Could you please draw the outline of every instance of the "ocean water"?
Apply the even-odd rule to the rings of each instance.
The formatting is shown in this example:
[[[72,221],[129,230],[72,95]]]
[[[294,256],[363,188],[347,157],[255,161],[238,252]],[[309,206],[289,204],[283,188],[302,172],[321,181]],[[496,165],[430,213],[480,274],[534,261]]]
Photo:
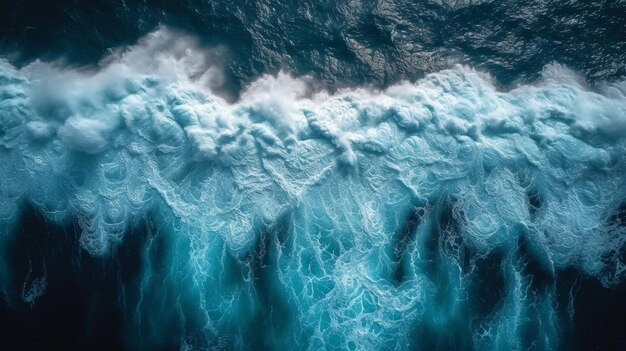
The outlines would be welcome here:
[[[266,1],[161,3],[157,2],[16,2],[0,6],[0,336],[9,349],[119,350],[571,350],[626,349],[626,4],[622,1],[320,1],[312,3]]]

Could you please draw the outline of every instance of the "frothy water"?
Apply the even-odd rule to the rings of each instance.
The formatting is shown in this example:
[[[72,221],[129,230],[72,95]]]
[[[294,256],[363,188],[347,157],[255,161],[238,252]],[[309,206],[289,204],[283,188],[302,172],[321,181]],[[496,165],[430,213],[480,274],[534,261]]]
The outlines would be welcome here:
[[[166,269],[154,267],[151,239],[145,245],[138,299],[125,302],[125,320],[138,348],[158,345],[170,322],[182,329],[181,349],[248,347],[259,314],[270,327],[264,344],[278,349],[410,349],[446,339],[447,332],[457,334],[456,345],[485,349],[554,348],[560,346],[562,327],[569,319],[552,284],[561,271],[573,268],[611,288],[623,282],[625,274],[626,152],[626,83],[607,83],[591,88],[570,69],[555,63],[546,66],[539,81],[503,92],[488,74],[462,65],[428,75],[422,80],[397,84],[384,90],[352,89],[332,93],[311,90],[306,80],[283,74],[262,77],[246,88],[237,102],[227,102],[220,94],[220,69],[211,69],[213,51],[204,51],[184,36],[180,47],[168,50],[152,45],[166,34],[159,32],[103,62],[99,70],[88,72],[37,62],[19,70],[6,62],[0,64],[0,227],[4,240],[11,237],[24,205],[34,206],[51,224],[78,224],[81,248],[94,257],[110,256],[144,222],[169,249],[159,260]],[[31,304],[45,292],[45,275],[35,282],[24,282]]]

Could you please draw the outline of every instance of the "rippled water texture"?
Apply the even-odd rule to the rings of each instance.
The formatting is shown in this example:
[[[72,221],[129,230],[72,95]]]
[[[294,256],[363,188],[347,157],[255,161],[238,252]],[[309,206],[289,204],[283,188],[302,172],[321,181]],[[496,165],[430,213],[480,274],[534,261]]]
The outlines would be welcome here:
[[[140,2],[92,6],[55,2],[43,5],[20,2],[0,6],[0,192],[0,336],[9,349],[116,350],[543,350],[618,349],[626,347],[626,105],[624,1],[434,1],[318,2],[314,5],[279,2],[209,2],[159,6]]]
[[[303,81],[281,74],[256,80],[234,105],[211,93],[202,82],[212,79],[211,71],[200,77],[192,69],[209,54],[201,50],[155,51],[154,44],[173,34],[161,30],[94,74],[37,64],[19,70],[7,63],[0,65],[2,138],[1,217],[5,237],[14,231],[21,212],[19,204],[31,204],[47,222],[62,227],[75,223],[82,252],[95,257],[107,257],[135,231],[146,231],[137,282],[119,282],[119,298],[129,344],[151,350],[179,330],[181,348],[234,347],[377,349],[409,349],[431,345],[499,349],[557,347],[573,314],[574,285],[566,292],[557,289],[557,276],[568,269],[577,270],[612,288],[624,279],[624,236],[626,85],[611,82],[592,92],[574,72],[555,64],[546,66],[538,83],[498,92],[490,76],[462,66],[432,74],[414,83],[402,83],[377,92],[358,89],[334,93],[310,93]],[[31,266],[21,288],[21,300],[34,305],[47,286],[45,259],[34,271]],[[11,281],[11,268],[5,266],[4,282]]]
[[[489,72],[505,84],[537,79],[544,65],[555,60],[574,69],[593,81],[620,78],[626,74],[626,2],[619,0],[496,0],[398,0],[370,1],[366,0],[301,2],[276,0],[236,1],[225,0],[172,2],[168,1],[101,1],[82,2],[60,0],[48,2],[17,1],[4,5],[0,15],[0,50],[20,63],[40,58],[49,59],[64,58],[74,64],[96,63],[110,48],[130,44],[162,24],[197,33],[206,45],[226,45],[229,50],[225,65],[229,93],[236,95],[242,87],[266,73],[286,69],[299,76],[311,74],[326,86],[389,85],[406,78],[415,79],[458,63],[468,64]]]

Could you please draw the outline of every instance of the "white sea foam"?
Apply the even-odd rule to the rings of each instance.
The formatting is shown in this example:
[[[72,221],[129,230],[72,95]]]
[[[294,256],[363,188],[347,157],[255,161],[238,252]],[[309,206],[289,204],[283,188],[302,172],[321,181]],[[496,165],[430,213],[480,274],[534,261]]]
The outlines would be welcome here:
[[[477,255],[516,248],[521,237],[528,241],[535,257],[550,272],[573,266],[599,279],[607,286],[624,280],[623,254],[626,235],[616,215],[626,200],[626,83],[606,83],[594,91],[566,67],[549,64],[538,82],[499,92],[489,75],[461,66],[430,74],[420,81],[400,83],[377,93],[358,88],[333,94],[320,92],[310,95],[302,81],[285,74],[263,77],[244,90],[239,101],[231,104],[219,96],[220,70],[211,69],[211,51],[203,51],[190,39],[161,31],[104,61],[99,71],[86,72],[38,62],[19,70],[5,62],[0,64],[0,224],[9,233],[25,202],[31,203],[50,220],[62,222],[75,218],[82,231],[81,246],[92,255],[103,255],[121,243],[128,228],[150,214],[158,217],[169,236],[186,238],[190,244],[189,262],[203,297],[200,301],[202,311],[229,304],[229,296],[208,298],[206,284],[220,276],[224,251],[242,259],[256,246],[268,229],[283,225],[283,244],[276,247],[276,284],[285,284],[285,298],[307,308],[296,312],[301,323],[312,327],[311,348],[327,344],[338,327],[351,331],[341,340],[374,349],[389,341],[380,335],[400,335],[406,319],[419,318],[435,293],[424,267],[425,238],[437,230],[451,272],[461,271],[459,244]],[[395,288],[382,278],[390,273],[394,240],[413,212],[421,213],[416,239],[406,247],[407,283]],[[501,312],[488,321],[497,337],[489,345],[506,345],[521,317],[520,296],[511,295]],[[510,271],[511,290],[523,288],[519,272]],[[347,318],[359,300],[358,319]]]

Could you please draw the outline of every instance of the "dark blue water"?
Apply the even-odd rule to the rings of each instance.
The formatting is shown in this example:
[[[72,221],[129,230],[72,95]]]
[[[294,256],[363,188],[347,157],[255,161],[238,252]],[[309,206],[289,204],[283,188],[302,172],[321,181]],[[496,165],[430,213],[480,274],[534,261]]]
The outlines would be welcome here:
[[[38,59],[50,60],[63,59],[74,65],[95,64],[111,48],[130,44],[162,24],[197,34],[206,46],[225,45],[229,50],[227,73],[238,88],[264,73],[288,70],[299,76],[310,74],[331,86],[373,85],[385,86],[403,79],[415,79],[460,62],[488,71],[505,84],[536,79],[543,66],[553,61],[569,66],[592,81],[622,78],[626,72],[626,5],[621,1],[513,1],[434,0],[430,1],[308,1],[259,1],[95,1],[84,3],[73,1],[17,1],[4,4],[0,17],[0,40],[2,51],[16,62],[23,63]]]
[[[0,331],[2,349],[117,350],[626,350],[626,1],[474,1],[470,0],[376,1],[190,1],[156,1],[20,1],[0,3]]]

